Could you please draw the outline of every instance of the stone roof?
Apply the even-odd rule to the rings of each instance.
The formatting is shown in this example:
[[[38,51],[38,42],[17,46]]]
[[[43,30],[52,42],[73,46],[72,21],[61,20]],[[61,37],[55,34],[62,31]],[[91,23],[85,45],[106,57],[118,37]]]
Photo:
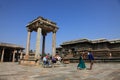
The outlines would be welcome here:
[[[28,26],[36,22],[46,23],[46,24],[59,28],[57,27],[55,22],[51,21],[40,16],[38,17],[27,24],[27,26]]]
[[[76,40],[73,40],[65,42],[64,42],[60,45],[66,45],[78,43],[88,42],[91,43],[101,43],[105,42],[112,43],[120,43],[120,39],[114,40],[101,39],[92,40],[84,39],[80,39]]]
[[[116,39],[118,40],[111,40],[110,43],[120,43],[120,39]]]
[[[107,39],[95,39],[97,40],[92,40],[92,43],[98,43],[109,42]]]
[[[87,39],[79,39],[77,40],[73,40],[65,42],[62,43],[62,45],[72,44],[85,42],[91,42]]]
[[[47,33],[51,32],[56,31],[59,29],[55,22],[53,22],[40,16],[41,17],[38,17],[27,24],[26,28],[28,29],[26,30],[32,31],[36,31],[36,33],[38,28],[42,28],[42,32],[46,32]]]
[[[24,49],[24,47],[19,45],[8,43],[6,43],[0,42],[0,47],[9,47],[13,48]]]

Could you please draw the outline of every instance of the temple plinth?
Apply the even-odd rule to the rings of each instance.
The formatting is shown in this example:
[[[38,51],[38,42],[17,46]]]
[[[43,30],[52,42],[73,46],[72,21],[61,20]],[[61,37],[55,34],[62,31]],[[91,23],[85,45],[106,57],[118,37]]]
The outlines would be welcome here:
[[[26,57],[29,58],[28,55],[29,57],[30,44],[31,32],[33,31],[37,32],[36,43],[35,56],[34,57],[35,59],[39,59],[40,57],[40,52],[42,52],[42,56],[45,52],[44,49],[45,51],[45,39],[47,38],[45,38],[47,34],[48,33],[52,32],[53,33],[52,40],[52,46],[51,44],[52,48],[52,55],[53,57],[56,53],[56,33],[58,29],[57,25],[56,24],[56,23],[42,17],[39,17],[35,19],[29,23],[28,23],[26,27],[28,31],[27,41],[26,48]],[[42,49],[40,49],[41,36],[43,36],[43,37],[42,40],[43,38],[42,43]],[[43,51],[40,51],[41,50]]]

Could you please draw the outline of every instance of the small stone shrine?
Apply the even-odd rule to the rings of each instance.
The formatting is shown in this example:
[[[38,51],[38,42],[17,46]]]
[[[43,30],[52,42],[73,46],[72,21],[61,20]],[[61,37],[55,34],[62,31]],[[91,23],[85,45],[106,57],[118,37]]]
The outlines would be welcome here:
[[[45,52],[45,38],[47,34],[48,33],[52,32],[53,33],[52,36],[52,55],[53,57],[56,53],[56,33],[58,29],[57,25],[56,24],[56,23],[42,17],[38,17],[32,21],[29,23],[28,23],[26,27],[28,32],[27,40],[26,51],[26,55],[24,56],[24,60],[21,62],[29,64],[27,63],[29,63],[33,64],[38,62],[34,61],[34,60],[38,60],[39,62],[40,56],[40,49],[41,51],[40,46],[41,35],[43,37],[42,40],[42,54],[41,54],[42,56]],[[31,32],[33,31],[37,32],[36,45],[35,54],[33,58],[35,59],[31,60],[30,59],[30,53],[29,55],[30,48],[30,44]]]

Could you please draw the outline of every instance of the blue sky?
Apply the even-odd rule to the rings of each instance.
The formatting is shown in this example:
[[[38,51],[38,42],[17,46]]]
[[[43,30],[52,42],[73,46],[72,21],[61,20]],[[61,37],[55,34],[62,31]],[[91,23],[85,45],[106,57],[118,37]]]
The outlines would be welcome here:
[[[74,40],[82,38],[86,38],[92,40],[101,38],[105,38],[109,40],[116,39],[120,39],[120,0],[0,0],[0,42],[4,42],[16,44],[24,46],[26,49],[27,32],[26,27],[27,23],[31,21],[36,18],[36,17],[41,16],[50,20],[57,23],[57,25],[59,28],[56,35],[56,45],[57,47],[61,44],[66,41]],[[48,33],[46,39],[46,48],[45,52],[48,53],[48,52],[51,53],[52,47],[52,33]],[[36,32],[32,32],[31,37],[31,42],[30,46],[33,50],[35,49],[36,41]]]

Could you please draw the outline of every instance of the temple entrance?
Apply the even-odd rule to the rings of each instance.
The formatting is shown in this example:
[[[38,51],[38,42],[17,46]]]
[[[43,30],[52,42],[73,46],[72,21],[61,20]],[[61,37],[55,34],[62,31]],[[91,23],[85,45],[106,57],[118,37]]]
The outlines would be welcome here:
[[[6,49],[4,53],[4,60],[2,61],[7,62],[12,62],[12,58],[13,54],[12,55],[12,50],[8,49]]]

